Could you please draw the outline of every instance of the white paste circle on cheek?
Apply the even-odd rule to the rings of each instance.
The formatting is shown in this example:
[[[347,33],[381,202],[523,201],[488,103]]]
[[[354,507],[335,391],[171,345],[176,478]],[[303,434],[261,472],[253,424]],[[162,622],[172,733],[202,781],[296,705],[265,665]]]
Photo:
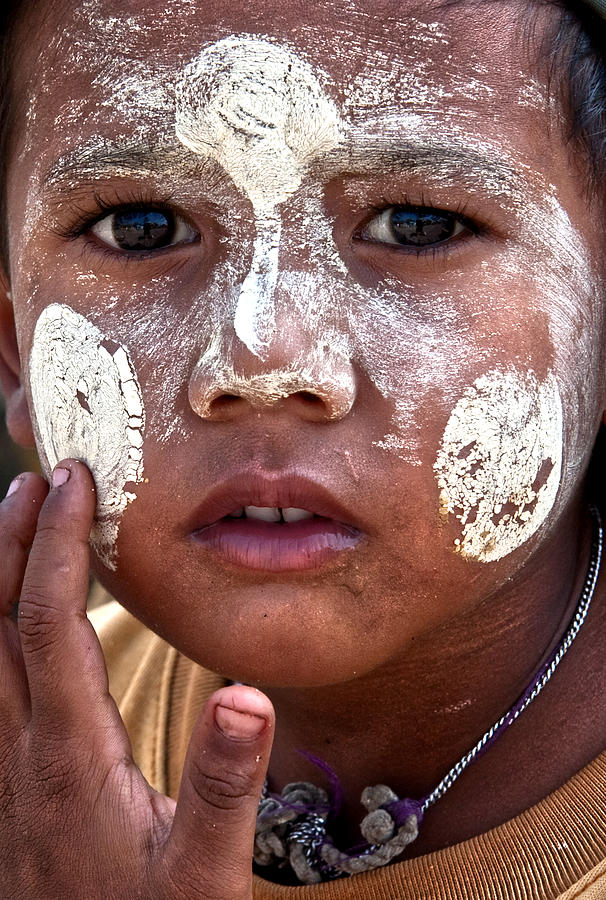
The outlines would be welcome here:
[[[443,515],[453,514],[463,525],[461,538],[454,543],[463,557],[485,562],[495,561],[513,552],[536,532],[553,507],[561,477],[563,440],[561,399],[555,378],[551,373],[542,384],[533,372],[522,373],[508,369],[491,371],[476,380],[457,403],[448,421],[434,468],[440,490],[440,507]]]
[[[42,311],[36,325],[30,357],[30,379],[39,450],[43,466],[48,474],[59,460],[70,457],[83,460],[92,471],[97,489],[97,513],[90,540],[102,562],[113,571],[116,567],[116,542],[122,513],[136,495],[125,489],[127,484],[143,481],[143,435],[145,419],[141,390],[127,349],[106,339],[96,326],[66,305],[53,304]]]

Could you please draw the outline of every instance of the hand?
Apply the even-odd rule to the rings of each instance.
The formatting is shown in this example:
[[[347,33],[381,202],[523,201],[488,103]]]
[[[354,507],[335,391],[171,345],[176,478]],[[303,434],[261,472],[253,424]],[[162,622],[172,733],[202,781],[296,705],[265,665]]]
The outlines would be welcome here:
[[[17,490],[0,504],[0,845],[0,896],[5,900],[112,899],[247,900],[252,897],[252,853],[257,806],[272,744],[274,717],[269,699],[252,688],[234,685],[217,691],[202,710],[191,738],[178,803],[152,790],[134,763],[126,731],[109,693],[105,663],[95,632],[86,617],[89,564],[88,537],[95,508],[94,482],[85,466],[72,460],[60,463],[55,472],[67,480],[49,491],[44,479],[31,473],[20,477]],[[17,625],[9,616],[19,599]]]

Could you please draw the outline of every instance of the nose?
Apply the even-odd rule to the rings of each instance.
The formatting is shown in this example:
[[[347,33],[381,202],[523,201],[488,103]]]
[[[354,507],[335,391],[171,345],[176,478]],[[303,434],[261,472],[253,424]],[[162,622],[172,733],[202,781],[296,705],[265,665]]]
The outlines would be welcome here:
[[[321,340],[303,342],[296,329],[287,329],[276,321],[276,331],[268,353],[262,360],[253,354],[234,334],[215,333],[196,365],[189,382],[188,394],[191,407],[197,415],[206,420],[223,422],[251,412],[286,411],[304,420],[314,422],[334,422],[342,419],[351,411],[356,395],[356,377],[344,339],[337,335],[322,336]]]

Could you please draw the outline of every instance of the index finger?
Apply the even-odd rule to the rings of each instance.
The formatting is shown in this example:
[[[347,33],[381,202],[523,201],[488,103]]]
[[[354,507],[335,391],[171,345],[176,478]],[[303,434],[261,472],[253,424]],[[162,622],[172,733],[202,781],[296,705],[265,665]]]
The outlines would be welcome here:
[[[54,471],[53,483],[41,511],[24,578],[18,614],[18,626],[31,699],[32,721],[50,720],[67,728],[90,718],[91,712],[107,699],[107,676],[104,660],[96,635],[86,615],[90,561],[89,536],[95,509],[95,491],[92,476],[83,464],[72,459],[59,464]]]

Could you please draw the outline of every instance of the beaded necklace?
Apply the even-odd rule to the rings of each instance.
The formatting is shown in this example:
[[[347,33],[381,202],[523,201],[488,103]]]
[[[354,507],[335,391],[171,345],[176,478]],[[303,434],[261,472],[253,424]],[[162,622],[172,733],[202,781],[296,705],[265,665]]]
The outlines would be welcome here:
[[[595,590],[601,563],[603,543],[603,528],[598,510],[592,506],[593,529],[591,553],[585,580],[575,612],[561,641],[516,702],[485,732],[477,743],[454,765],[435,788],[423,799],[399,798],[388,786],[380,785],[365,788],[361,796],[361,802],[368,812],[359,826],[365,843],[345,851],[337,849],[327,829],[328,820],[339,810],[341,790],[337,776],[323,761],[309,754],[303,754],[327,774],[332,788],[332,801],[324,790],[308,782],[298,782],[287,785],[279,795],[270,793],[265,783],[258,810],[253,859],[258,866],[290,866],[301,884],[311,884],[359,873],[386,865],[416,839],[424,813],[443,796],[470,764],[484,754],[541,692],[575,639],[586,618]]]

